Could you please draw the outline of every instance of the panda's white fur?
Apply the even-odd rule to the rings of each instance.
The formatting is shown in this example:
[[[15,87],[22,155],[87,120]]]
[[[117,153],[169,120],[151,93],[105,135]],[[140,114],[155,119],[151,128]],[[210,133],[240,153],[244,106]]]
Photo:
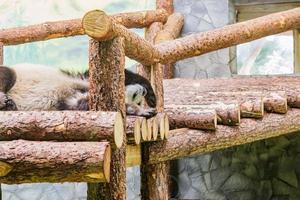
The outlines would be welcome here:
[[[14,102],[16,105],[18,110],[35,110],[39,111],[44,110],[87,110],[88,108],[87,102],[88,96],[88,81],[77,77],[68,75],[59,69],[42,65],[32,64],[20,64],[11,66],[16,75],[16,80],[15,84],[7,94]],[[141,85],[136,83],[126,85],[126,98],[125,98],[127,110],[127,114],[131,115],[152,116],[155,112],[155,108],[144,109],[140,106],[147,93],[147,89]]]
[[[16,82],[14,86],[7,94],[13,99],[17,106],[19,110],[56,110],[56,107],[55,107],[60,100],[65,100],[72,101],[72,99],[79,95],[87,95],[87,93],[79,94],[77,90],[87,90],[89,82],[68,76],[63,73],[58,69],[41,65],[31,64],[19,64],[10,67],[14,69],[17,77]]]

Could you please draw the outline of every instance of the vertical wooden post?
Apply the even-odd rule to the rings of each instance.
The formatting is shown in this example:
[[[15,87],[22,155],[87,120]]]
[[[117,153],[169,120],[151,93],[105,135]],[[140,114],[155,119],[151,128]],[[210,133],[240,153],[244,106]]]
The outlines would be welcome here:
[[[124,39],[120,37],[118,37],[108,41],[100,42],[90,39],[89,56],[89,77],[90,81],[89,100],[89,105],[91,110],[116,111],[120,111],[123,115],[125,120],[126,111],[125,104],[125,76],[124,72],[125,64]],[[88,184],[88,200],[97,200],[102,199],[121,200],[126,199],[126,165],[125,161],[126,145],[126,134],[124,134],[123,140],[123,144],[121,148],[112,147],[111,169],[110,176],[110,183]]]
[[[293,31],[294,33],[294,73],[299,73],[300,71],[300,29],[297,29]]]
[[[142,146],[142,154],[141,177],[141,190],[142,200],[168,200],[169,188],[168,189],[169,177],[169,162],[160,163],[153,165],[149,165],[143,164],[147,158],[148,154],[148,145],[152,144],[143,143]],[[148,73],[145,76],[149,78],[154,89],[157,96],[157,109],[160,113],[164,109],[163,100],[163,68],[159,63],[150,67],[148,66],[142,66],[146,69],[141,71]],[[162,29],[163,25],[156,22],[151,25],[147,30],[146,28],[145,38],[155,44],[155,38],[157,33]],[[158,9],[163,8],[172,14],[173,10],[173,0],[156,0],[156,8]]]

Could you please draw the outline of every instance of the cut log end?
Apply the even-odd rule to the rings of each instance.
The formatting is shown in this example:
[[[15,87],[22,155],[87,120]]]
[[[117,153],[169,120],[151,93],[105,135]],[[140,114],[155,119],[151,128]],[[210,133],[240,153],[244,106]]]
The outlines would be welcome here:
[[[0,177],[5,176],[13,169],[13,167],[7,163],[0,161]]]
[[[143,141],[147,141],[148,129],[147,124],[147,120],[145,119],[143,119],[141,123],[141,134],[142,132],[141,136],[142,134],[142,139]]]
[[[169,135],[169,129],[170,131],[169,124],[169,119],[167,114],[165,114],[164,117],[164,138],[167,139],[168,139]]]
[[[120,148],[122,146],[123,142],[123,137],[125,133],[124,132],[124,126],[123,122],[122,115],[121,113],[117,113],[116,116],[114,127],[114,136],[115,146],[116,144],[117,148]]]
[[[151,141],[153,132],[152,130],[153,126],[152,123],[153,125],[153,118],[151,118],[147,120],[147,141]]]
[[[111,147],[109,146],[105,149],[104,156],[103,165],[103,169],[104,177],[107,182],[110,182],[110,172],[111,156]]]
[[[141,138],[141,123],[139,118],[137,118],[136,122],[135,120],[134,129],[134,136],[135,142],[137,145],[140,144]]]
[[[159,127],[156,115],[154,118],[153,116],[152,131],[153,140],[156,141],[158,137],[158,130],[159,132],[158,127]]]
[[[106,38],[111,31],[112,27],[112,23],[110,18],[104,11],[100,10],[94,10],[87,12],[84,16],[82,20],[82,26],[86,34],[94,38],[100,39],[105,38]]]

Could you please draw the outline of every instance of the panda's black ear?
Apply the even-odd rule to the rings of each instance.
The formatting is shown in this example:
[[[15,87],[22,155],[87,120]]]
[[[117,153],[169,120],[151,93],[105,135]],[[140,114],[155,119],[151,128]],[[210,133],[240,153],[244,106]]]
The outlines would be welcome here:
[[[14,70],[10,68],[4,66],[0,66],[0,91],[6,93],[13,87],[16,81],[16,74]]]

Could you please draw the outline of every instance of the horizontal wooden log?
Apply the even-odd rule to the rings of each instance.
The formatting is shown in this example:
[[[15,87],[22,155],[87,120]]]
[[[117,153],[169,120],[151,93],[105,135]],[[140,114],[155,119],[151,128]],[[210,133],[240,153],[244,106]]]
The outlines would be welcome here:
[[[236,127],[225,126],[219,125],[217,130],[213,134],[209,131],[186,129],[171,130],[170,137],[164,141],[159,141],[150,145],[149,150],[149,156],[146,162],[153,164],[168,160],[177,159],[183,157],[206,153],[215,151],[221,149],[253,142],[256,141],[292,133],[296,133],[300,131],[300,109],[291,109],[287,114],[281,115],[270,113],[266,114],[263,119],[259,120],[251,119],[241,119],[241,125]]]
[[[157,49],[155,49],[153,45],[133,32],[130,31],[123,26],[117,23],[103,11],[99,10],[94,10],[85,14],[82,20],[82,26],[86,34],[95,39],[101,41],[109,40],[118,36],[124,37],[125,41],[125,55],[145,65],[149,65],[153,63],[157,63],[159,60],[159,54]]]
[[[18,111],[6,112],[0,112],[0,140],[11,140],[20,139],[42,141],[50,140],[65,141],[95,141],[108,140],[115,143],[118,148],[122,145],[122,138],[124,133],[123,128],[123,123],[121,114],[117,112],[96,112],[90,111],[86,112],[74,111],[32,111],[24,112]]]
[[[75,19],[71,20],[67,20],[54,22],[47,22],[40,24],[23,27],[5,29],[0,31],[0,41],[5,45],[14,45],[51,39],[65,37],[80,35],[84,35],[84,31],[81,25],[81,19]],[[124,13],[116,14],[111,16],[113,20],[117,23],[121,24],[128,28],[139,28],[146,27],[156,21],[161,22],[166,22],[168,15],[166,11],[162,10],[147,10],[149,11],[144,11]]]
[[[300,27],[300,7],[286,11],[268,15],[247,21],[238,23],[209,31],[194,34],[178,39],[158,44],[155,47],[160,51],[160,62],[164,64],[171,63],[187,58],[204,54],[209,52],[228,47],[248,42],[270,35],[272,35],[290,30],[296,29]]]
[[[196,120],[197,116],[196,114],[191,115],[193,114],[191,113],[195,112],[199,114],[202,112],[200,111],[209,110],[213,110],[216,112],[217,122],[218,124],[229,125],[239,125],[240,121],[240,107],[238,103],[225,104],[221,102],[212,102],[209,104],[166,104],[165,108],[167,109],[165,110],[168,115],[170,119],[171,127],[176,124],[180,122],[180,120],[188,120],[188,116],[189,114],[191,118],[193,115],[193,117],[192,121]],[[200,130],[200,124],[207,120],[208,115],[207,117],[208,112],[206,115],[202,116],[202,117],[206,116],[206,117],[202,119],[205,121],[200,120],[198,125]],[[189,127],[193,125],[186,126],[188,125],[184,126],[183,125],[182,123],[181,125],[176,128],[196,128],[195,126],[193,127]],[[211,124],[214,121],[210,120],[209,120]],[[188,113],[183,114],[183,113],[189,111]],[[174,120],[177,118],[179,120]],[[212,117],[211,115],[208,116]],[[182,115],[182,117],[179,116]]]
[[[166,104],[180,101],[179,104],[186,102],[185,104],[194,104],[214,101],[231,102],[236,100],[239,101],[246,99],[250,100],[255,97],[255,101],[259,101],[260,96],[268,98],[263,98],[264,104],[265,107],[271,106],[268,102],[270,97],[273,99],[271,102],[273,109],[265,108],[268,111],[280,113],[285,113],[287,108],[285,104],[287,100],[288,106],[300,108],[300,76],[295,76],[255,77],[250,77],[238,76],[240,77],[228,78],[214,78],[199,80],[182,79],[166,80],[164,82],[165,100]],[[244,118],[243,109],[241,108],[242,116]],[[173,97],[176,93],[177,98]],[[269,96],[272,92],[274,94]],[[184,98],[180,97],[184,96]]]
[[[201,109],[190,107],[192,106],[176,105],[166,105],[165,108],[165,112],[168,114],[170,126],[171,129],[182,128],[200,129],[203,130],[216,130],[217,124],[217,115],[215,110],[214,109],[210,110]]]
[[[109,182],[110,172],[110,166],[111,152],[109,142],[43,142],[35,141],[15,140],[13,141],[4,141],[0,142],[0,183],[13,184],[44,182]]]

